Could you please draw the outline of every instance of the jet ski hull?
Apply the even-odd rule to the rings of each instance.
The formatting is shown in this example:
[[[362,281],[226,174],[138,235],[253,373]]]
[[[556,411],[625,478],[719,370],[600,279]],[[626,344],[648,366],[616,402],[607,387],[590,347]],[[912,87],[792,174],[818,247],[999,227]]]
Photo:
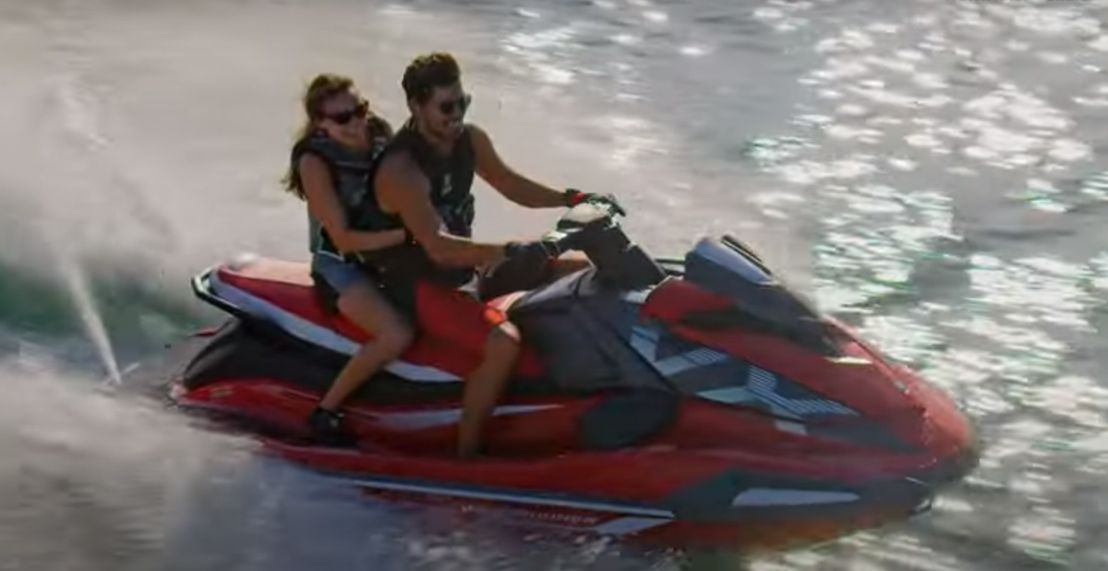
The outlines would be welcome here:
[[[184,375],[207,371],[215,379],[189,389],[180,378],[171,393],[177,406],[258,434],[266,452],[334,476],[341,483],[362,488],[367,496],[384,501],[431,506],[464,516],[563,532],[605,535],[652,545],[754,549],[776,549],[828,539],[908,517],[928,508],[936,488],[963,475],[975,463],[975,450],[963,447],[943,458],[927,454],[876,453],[833,442],[814,443],[782,433],[777,419],[753,411],[740,416],[728,406],[697,398],[650,397],[657,401],[622,394],[560,395],[544,391],[541,382],[517,390],[499,406],[488,427],[490,456],[466,462],[452,457],[461,402],[457,383],[415,383],[385,375],[370,381],[346,410],[346,424],[358,438],[358,448],[328,448],[309,442],[303,421],[319,399],[321,387],[305,379],[329,379],[342,357],[307,373],[303,364],[314,349],[292,340],[269,347],[258,332],[232,319],[202,347]],[[631,422],[618,413],[620,399],[633,399],[628,405],[639,418]],[[629,434],[612,436],[602,427],[607,423],[631,425]],[[582,420],[607,406],[616,416],[592,423]],[[234,376],[219,365],[234,365]]]
[[[595,266],[530,291],[489,302],[482,310],[511,318],[525,340],[508,389],[486,425],[487,456],[465,461],[454,458],[464,376],[480,361],[485,329],[461,327],[448,302],[463,294],[422,283],[416,288],[416,343],[346,401],[344,424],[357,446],[332,449],[309,442],[306,419],[347,358],[369,336],[319,304],[305,265],[259,258],[218,266],[192,281],[197,296],[234,316],[196,354],[174,381],[171,394],[177,405],[253,431],[270,453],[320,470],[383,500],[444,506],[467,516],[487,516],[577,532],[595,533],[668,545],[773,548],[826,539],[924,511],[939,487],[964,475],[977,463],[975,430],[953,401],[906,368],[888,360],[841,323],[820,314],[779,280],[751,250],[733,238],[701,240],[680,263],[654,261],[628,240],[610,214],[584,204],[571,210],[558,225],[557,242],[584,251]]]

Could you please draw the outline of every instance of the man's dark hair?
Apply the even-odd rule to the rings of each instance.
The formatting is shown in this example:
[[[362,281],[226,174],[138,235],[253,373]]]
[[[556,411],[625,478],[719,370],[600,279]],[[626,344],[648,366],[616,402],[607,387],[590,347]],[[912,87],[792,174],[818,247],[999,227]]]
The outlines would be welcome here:
[[[435,52],[416,57],[405,70],[402,81],[402,85],[408,100],[414,100],[419,103],[425,103],[431,95],[435,87],[448,87],[460,81],[461,70],[456,60],[451,54],[443,52]]]

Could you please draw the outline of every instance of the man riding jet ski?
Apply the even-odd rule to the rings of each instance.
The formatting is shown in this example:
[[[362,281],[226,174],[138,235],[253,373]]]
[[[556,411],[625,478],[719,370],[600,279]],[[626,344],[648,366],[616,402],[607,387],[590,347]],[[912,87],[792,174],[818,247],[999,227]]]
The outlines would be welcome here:
[[[573,190],[557,191],[519,174],[501,160],[488,135],[476,125],[462,122],[472,98],[462,90],[460,67],[450,54],[435,53],[415,58],[405,71],[402,82],[411,117],[386,145],[367,143],[372,130],[380,142],[390,130],[381,120],[352,122],[357,114],[366,119],[369,108],[348,79],[325,74],[315,78],[305,94],[305,108],[311,127],[292,150],[287,188],[307,201],[312,231],[312,276],[323,294],[334,299],[337,311],[374,336],[353,353],[306,420],[318,441],[333,444],[351,441],[340,411],[345,399],[385,364],[403,352],[414,336],[410,322],[399,310],[416,311],[421,300],[414,295],[416,283],[432,281],[454,288],[473,280],[477,266],[492,272],[477,278],[484,293],[530,288],[588,265],[582,258],[559,258],[542,242],[505,244],[483,243],[471,240],[475,208],[471,187],[477,175],[505,197],[518,205],[535,208],[571,206],[583,201],[611,200]],[[520,348],[517,328],[504,318],[491,319],[479,302],[465,295],[444,295],[435,302],[440,306],[455,306],[449,311],[471,334],[483,337],[482,359],[468,372],[457,448],[460,456],[474,456],[483,446],[483,428],[503,391]]]
[[[320,307],[305,265],[261,258],[217,266],[193,279],[195,294],[234,316],[198,352],[176,381],[171,394],[179,406],[247,424],[276,454],[334,474],[390,501],[457,505],[467,512],[525,519],[528,523],[677,544],[773,546],[827,538],[925,509],[936,486],[963,476],[976,462],[974,435],[969,421],[946,396],[903,366],[890,362],[836,320],[819,314],[783,285],[758,256],[735,238],[702,239],[680,260],[655,260],[627,238],[611,205],[582,203],[569,211],[545,241],[558,252],[579,250],[593,265],[535,289],[495,297],[484,306],[491,315],[511,317],[524,339],[504,400],[492,411],[487,432],[488,458],[464,461],[454,455],[462,406],[462,377],[481,359],[482,333],[457,327],[442,286],[421,281],[414,289],[419,339],[349,401],[345,419],[358,444],[356,449],[326,447],[307,441],[303,420],[346,356],[366,338],[364,333]]]

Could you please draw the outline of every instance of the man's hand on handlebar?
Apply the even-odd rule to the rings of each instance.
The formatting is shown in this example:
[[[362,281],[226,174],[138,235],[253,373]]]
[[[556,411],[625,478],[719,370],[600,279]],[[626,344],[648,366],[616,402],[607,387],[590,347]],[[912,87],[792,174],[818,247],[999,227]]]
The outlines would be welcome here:
[[[571,208],[585,202],[605,205],[611,208],[612,213],[626,216],[626,212],[613,194],[609,193],[605,194],[592,193],[588,193],[572,188],[565,190],[566,204]]]
[[[504,248],[505,259],[504,264],[510,264],[522,267],[540,267],[548,261],[561,255],[556,241],[550,240],[537,240],[525,242],[508,242]]]

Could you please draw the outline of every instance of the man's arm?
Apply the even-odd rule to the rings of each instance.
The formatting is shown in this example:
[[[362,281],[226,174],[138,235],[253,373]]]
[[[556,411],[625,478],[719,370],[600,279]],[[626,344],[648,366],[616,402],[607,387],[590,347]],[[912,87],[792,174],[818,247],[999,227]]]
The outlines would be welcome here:
[[[469,125],[475,156],[477,174],[495,189],[508,199],[523,206],[534,208],[567,206],[567,197],[564,192],[553,189],[531,180],[516,172],[503,162],[497,153],[488,134],[475,125]]]
[[[473,267],[497,262],[504,258],[504,244],[478,243],[465,238],[454,236],[445,231],[441,218],[431,202],[429,182],[409,158],[402,155],[391,155],[385,158],[375,178],[375,188],[382,207],[399,215],[410,234],[436,264],[449,267]]]

